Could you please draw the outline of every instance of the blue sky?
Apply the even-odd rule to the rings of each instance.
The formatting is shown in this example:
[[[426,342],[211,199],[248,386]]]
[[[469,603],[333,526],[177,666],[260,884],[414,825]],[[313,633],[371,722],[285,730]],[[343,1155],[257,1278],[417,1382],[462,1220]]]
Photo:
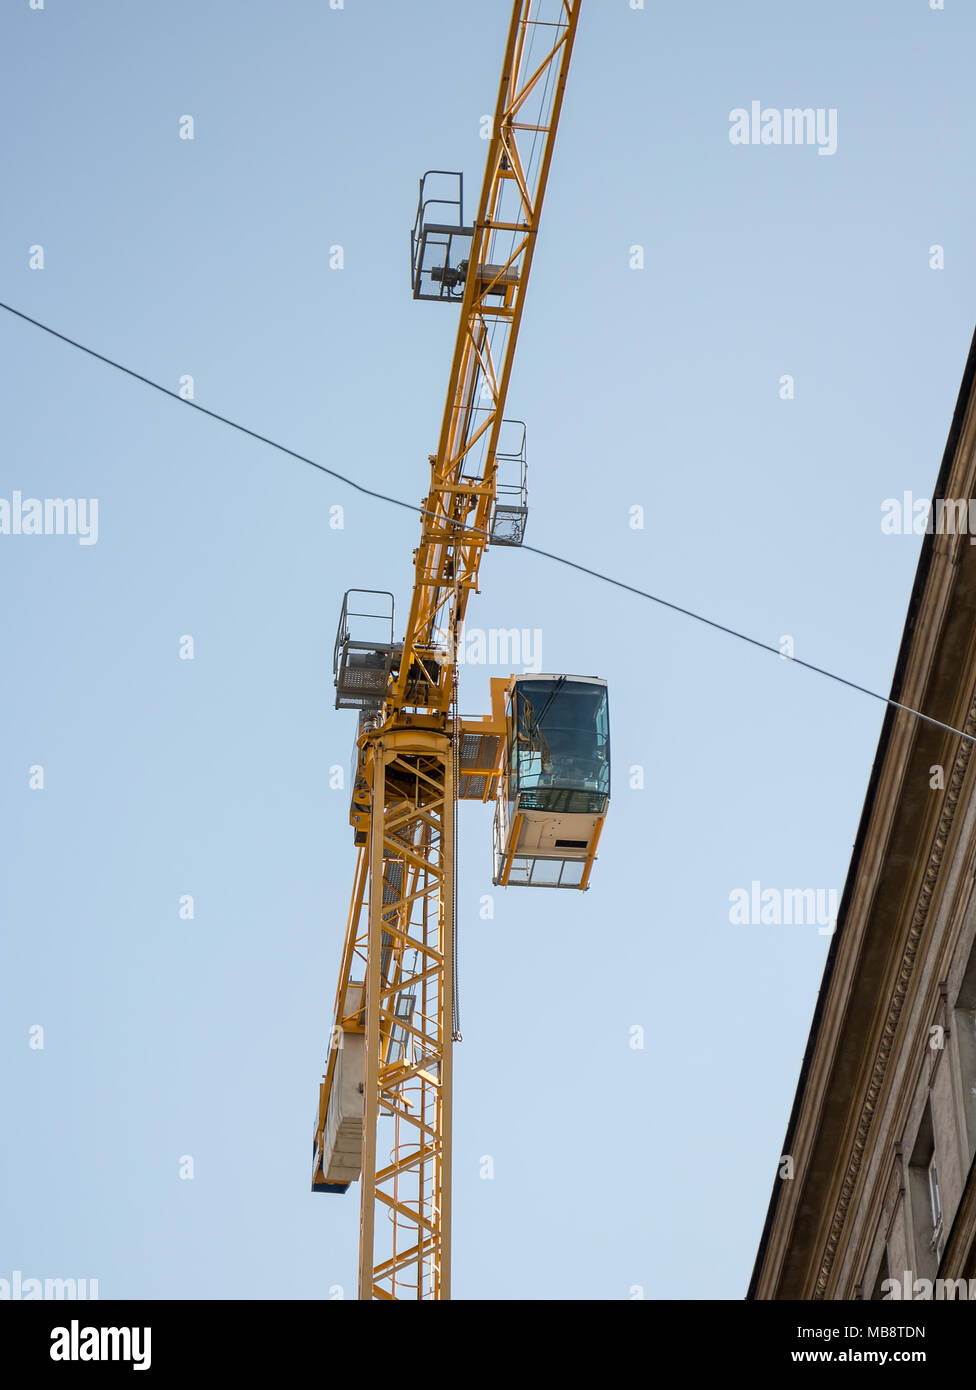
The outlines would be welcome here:
[[[0,496],[99,498],[99,538],[0,535],[4,660],[0,795],[4,854],[1,1060],[5,1101],[0,1276],[98,1277],[102,1297],[327,1298],[355,1293],[358,1202],[310,1195],[311,1133],[354,865],[346,792],[329,789],[331,767],[347,768],[355,716],[332,711],[331,646],[345,588],[392,589],[406,611],[417,519],[369,500],[0,314],[3,417]],[[882,0],[684,5],[585,0],[507,411],[528,422],[530,541],[690,607],[879,691],[889,688],[921,539],[881,534],[883,500],[932,492],[972,331],[974,292],[971,79],[976,16],[958,0]],[[456,1053],[454,1295],[461,1298],[740,1298],[746,1292],[829,942],[814,926],[732,925],[729,894],[742,887],[842,889],[883,713],[882,705],[531,554],[491,551],[468,625],[541,630],[544,670],[605,676],[610,688],[615,794],[589,893],[496,891],[492,920],[478,914],[490,884],[490,813],[463,807],[460,875],[463,1042]],[[475,191],[484,165],[479,119],[493,108],[509,10],[461,0],[347,0],[341,12],[310,0],[29,6],[18,0],[0,14],[3,216],[0,226],[0,298],[171,388],[192,374],[197,401],[377,488],[419,503],[443,407],[457,311],[411,300],[406,255],[419,175],[429,167],[462,169]],[[836,109],[838,148],[731,145],[730,111],[751,104]],[[464,666],[463,709],[487,713],[489,678],[507,669]]]

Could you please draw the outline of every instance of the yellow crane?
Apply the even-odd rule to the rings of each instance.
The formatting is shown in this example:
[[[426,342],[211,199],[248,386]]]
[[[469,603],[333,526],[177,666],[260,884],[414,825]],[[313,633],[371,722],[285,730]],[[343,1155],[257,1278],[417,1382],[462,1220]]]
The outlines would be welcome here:
[[[459,305],[460,319],[440,436],[423,508],[411,603],[402,641],[396,642],[393,595],[354,589],[345,594],[335,646],[336,708],[358,710],[350,815],[358,857],[314,1138],[313,1192],[340,1193],[361,1178],[359,1293],[360,1299],[446,1299],[450,1291],[452,1047],[456,1037],[456,803],[460,799],[495,801],[494,883],[586,889],[609,799],[609,736],[606,683],[598,678],[533,675],[491,681],[491,715],[463,720],[458,713],[458,639],[486,545],[520,545],[526,521],[525,427],[503,416],[581,0],[514,0],[478,213],[465,225],[463,177],[451,171],[430,171],[423,177],[410,247],[414,298]]]

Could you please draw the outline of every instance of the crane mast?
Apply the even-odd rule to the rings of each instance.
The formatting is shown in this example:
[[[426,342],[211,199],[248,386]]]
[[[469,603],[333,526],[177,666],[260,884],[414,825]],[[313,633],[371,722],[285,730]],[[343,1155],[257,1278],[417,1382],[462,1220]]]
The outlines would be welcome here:
[[[339,978],[329,1055],[320,1091],[314,1143],[313,1191],[340,1192],[361,1177],[359,1294],[360,1299],[447,1299],[450,1295],[452,1053],[455,1038],[456,804],[459,798],[489,801],[504,773],[505,681],[492,681],[492,715],[479,721],[461,720],[457,700],[457,642],[486,545],[519,543],[525,506],[499,507],[498,475],[505,403],[582,0],[514,0],[478,213],[465,227],[459,175],[456,223],[432,223],[431,207],[455,202],[426,196],[424,176],[412,250],[414,296],[458,302],[461,312],[443,419],[423,511],[411,602],[402,643],[393,642],[393,608],[364,616],[390,621],[389,640],[354,641],[355,612],[347,595],[336,645],[338,707],[360,710],[350,816],[358,857]],[[514,515],[515,539],[503,534]]]

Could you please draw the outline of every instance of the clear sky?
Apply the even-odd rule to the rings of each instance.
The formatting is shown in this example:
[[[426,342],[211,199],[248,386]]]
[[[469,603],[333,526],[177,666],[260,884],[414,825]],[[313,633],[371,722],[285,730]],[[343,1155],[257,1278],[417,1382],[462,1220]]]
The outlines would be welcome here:
[[[0,1276],[98,1277],[102,1297],[326,1298],[355,1291],[359,1189],[338,1200],[309,1193],[311,1134],[354,866],[346,790],[330,789],[330,768],[347,768],[356,717],[333,712],[331,651],[342,592],[351,586],[393,590],[405,612],[419,523],[219,425],[0,313],[0,497],[98,498],[98,539],[0,534],[3,604],[0,806],[2,884]],[[921,540],[880,531],[885,498],[932,493],[973,328],[972,81],[976,12],[961,0],[822,0],[817,4],[585,0],[508,407],[528,424],[531,541],[678,602],[875,689],[889,688]],[[732,924],[729,897],[738,887],[842,889],[883,714],[882,705],[633,597],[515,550],[489,552],[468,625],[542,632],[542,670],[605,676],[610,688],[615,792],[589,893],[495,890],[493,919],[479,914],[490,885],[490,812],[462,808],[460,890],[463,1043],[456,1056],[454,1294],[465,1299],[740,1298],[746,1293],[830,938],[811,925]],[[344,0],[159,2],[11,0],[0,13],[3,220],[0,224],[0,298],[173,389],[189,374],[199,402],[378,488],[419,503],[443,408],[457,310],[411,300],[406,247],[422,171],[457,167],[479,188],[485,156],[479,119],[493,109],[510,7],[463,0]],[[837,149],[730,143],[730,112],[752,105],[835,109]],[[487,713],[490,666],[464,667],[464,711]]]

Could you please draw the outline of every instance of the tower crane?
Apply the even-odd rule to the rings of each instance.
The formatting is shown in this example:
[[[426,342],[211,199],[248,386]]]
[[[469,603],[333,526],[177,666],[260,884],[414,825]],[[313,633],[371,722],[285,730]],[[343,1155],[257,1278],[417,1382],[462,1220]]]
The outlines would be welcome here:
[[[531,675],[491,680],[491,714],[463,719],[458,710],[458,642],[485,548],[521,544],[527,516],[524,425],[503,415],[582,0],[514,0],[478,213],[466,226],[462,174],[432,170],[423,176],[411,242],[411,281],[414,298],[459,306],[459,323],[437,452],[432,457],[403,640],[396,642],[393,594],[349,589],[343,601],[334,654],[336,708],[358,710],[349,819],[358,856],[314,1137],[312,1191],[339,1194],[361,1179],[359,1295],[360,1299],[447,1299],[450,1292],[452,1051],[456,1039],[457,843],[457,800],[494,801],[494,884],[587,889],[609,798],[609,731],[606,682],[594,677]]]

